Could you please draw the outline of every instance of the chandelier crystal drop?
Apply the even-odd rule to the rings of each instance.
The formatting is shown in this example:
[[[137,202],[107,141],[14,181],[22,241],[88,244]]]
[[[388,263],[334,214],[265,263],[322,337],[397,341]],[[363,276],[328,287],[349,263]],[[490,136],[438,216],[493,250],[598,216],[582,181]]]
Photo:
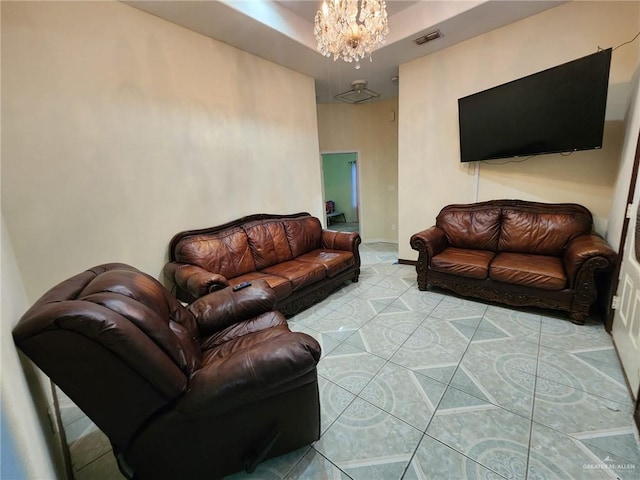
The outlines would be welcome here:
[[[385,0],[323,0],[322,9],[316,12],[314,33],[318,43],[318,49],[323,55],[330,57],[333,53],[334,61],[341,58],[348,63],[356,62],[356,69],[360,68],[360,60],[368,56],[371,61],[371,53],[376,47],[385,43],[385,37],[389,33],[386,6]]]

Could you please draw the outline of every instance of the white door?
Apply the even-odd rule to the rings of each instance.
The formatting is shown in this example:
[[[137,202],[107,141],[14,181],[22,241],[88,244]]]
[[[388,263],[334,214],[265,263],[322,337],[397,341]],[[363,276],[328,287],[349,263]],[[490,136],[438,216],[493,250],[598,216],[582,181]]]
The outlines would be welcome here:
[[[612,329],[612,336],[621,359],[623,368],[630,384],[631,390],[634,395],[639,391],[640,379],[640,264],[637,259],[635,248],[635,241],[638,206],[638,194],[640,190],[640,180],[636,186],[636,193],[629,225],[626,236],[617,294],[618,300],[618,306],[615,311]]]

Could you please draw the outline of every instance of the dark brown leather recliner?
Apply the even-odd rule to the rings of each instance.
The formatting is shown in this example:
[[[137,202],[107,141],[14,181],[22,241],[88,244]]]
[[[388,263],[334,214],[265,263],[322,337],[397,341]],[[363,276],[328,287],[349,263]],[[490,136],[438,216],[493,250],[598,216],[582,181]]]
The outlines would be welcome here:
[[[156,280],[128,265],[114,263],[97,266],[65,281],[50,290],[27,311],[13,331],[16,345],[63,390],[111,440],[121,471],[132,479],[213,479],[244,469],[251,472],[262,459],[280,455],[318,440],[320,429],[320,414],[316,366],[321,353],[319,344],[307,334],[291,332],[283,316],[274,310],[275,293],[264,281],[257,281],[250,287],[235,292],[228,288],[210,294],[185,307]]]

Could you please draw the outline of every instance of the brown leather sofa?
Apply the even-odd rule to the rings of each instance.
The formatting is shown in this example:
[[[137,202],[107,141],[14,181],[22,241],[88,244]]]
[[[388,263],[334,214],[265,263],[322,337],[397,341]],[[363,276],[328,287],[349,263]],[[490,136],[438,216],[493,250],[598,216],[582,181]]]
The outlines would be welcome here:
[[[575,204],[549,204],[516,200],[496,200],[471,204],[450,205],[443,208],[437,216],[435,225],[412,236],[409,243],[420,253],[416,267],[419,290],[426,290],[429,285],[446,288],[464,296],[470,296],[514,306],[535,306],[567,311],[573,323],[582,324],[597,296],[597,275],[614,266],[616,254],[603,238],[592,231],[593,223],[591,214],[585,207]]]
[[[275,290],[277,298],[277,309],[286,316],[291,316],[324,298],[347,281],[357,282],[360,270],[359,246],[361,241],[358,233],[323,230],[319,220],[305,212],[289,215],[258,214],[244,217],[219,226],[177,233],[172,239],[169,246],[169,261],[164,270],[165,275],[176,287],[176,296],[183,301],[190,302],[212,291],[246,282],[264,280]]]
[[[185,307],[158,281],[128,265],[105,263],[64,281],[49,291],[28,310],[13,330],[15,344],[65,392],[110,439],[121,470],[129,479],[214,479],[244,469],[251,472],[261,460],[288,452],[313,442],[320,437],[320,413],[316,366],[321,354],[319,343],[306,334],[290,332],[284,317],[274,310],[275,294],[264,282],[256,281],[252,287],[235,292],[230,289],[212,293]]]

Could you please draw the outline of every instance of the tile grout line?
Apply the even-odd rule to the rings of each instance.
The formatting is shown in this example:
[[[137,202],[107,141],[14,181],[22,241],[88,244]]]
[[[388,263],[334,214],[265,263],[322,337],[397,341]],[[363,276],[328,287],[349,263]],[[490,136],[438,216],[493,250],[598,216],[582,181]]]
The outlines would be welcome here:
[[[437,407],[435,408],[433,413],[431,417],[427,423],[427,427],[422,431],[394,414],[383,409],[363,398],[360,395],[381,371],[389,364],[390,364],[411,370],[411,369],[395,363],[391,361],[392,354],[390,358],[384,358],[374,353],[361,350],[365,353],[367,353],[383,360],[384,360],[384,363],[369,380],[364,386],[356,395],[351,392],[354,396],[354,397],[349,404],[342,412],[331,424],[326,431],[330,430],[329,429],[348,408],[354,403],[356,399],[366,402],[374,407],[379,409],[392,417],[414,429],[421,433],[421,437],[413,451],[406,466],[404,467],[403,472],[400,478],[402,479],[406,473],[419,447],[431,420],[437,411]],[[395,349],[394,354],[400,348],[408,341],[411,336],[424,322],[428,318],[428,314],[425,317],[416,328],[411,335],[408,335],[406,339]],[[382,312],[378,312],[357,329],[357,332],[366,325],[371,323],[376,317],[380,316]],[[397,299],[412,288],[411,287],[407,287],[401,294],[395,295]],[[351,478],[349,475],[328,459],[327,460],[334,466]],[[444,300],[444,296],[438,302],[431,310],[432,311]],[[340,344],[344,344],[348,338],[351,338],[356,332],[353,333],[353,334],[343,340]],[[443,394],[439,400],[437,405],[441,402],[444,395],[444,391]],[[354,346],[355,349],[362,350],[359,348]],[[405,332],[398,331],[399,332],[405,334]],[[369,299],[361,299],[367,301]],[[330,380],[325,378],[325,380],[330,381]],[[393,276],[389,277],[397,278]],[[381,282],[377,282],[376,285]],[[392,329],[390,327],[385,327]]]
[[[540,360],[540,344],[542,332],[542,316],[540,320],[536,359],[536,368],[534,378],[533,392],[531,410],[529,430],[529,439],[527,447],[527,456],[525,468],[525,480],[527,480],[529,476],[529,470],[531,459],[531,455],[533,435],[533,431],[534,421],[533,421],[535,409],[536,396],[538,381],[538,375]]]
[[[368,278],[371,283],[367,282],[365,286],[360,282],[360,285],[356,284],[354,289],[349,283],[346,301],[342,295],[336,298],[338,304],[333,304],[330,302],[323,307],[329,306],[326,311],[315,319],[315,313],[309,316],[309,327],[306,320],[302,319],[303,323],[295,321],[295,318],[291,318],[292,323],[298,323],[299,326],[314,332],[322,336],[336,344],[334,348],[327,352],[327,356],[336,348],[343,346],[347,346],[353,348],[357,351],[361,351],[382,360],[381,365],[369,379],[364,378],[363,387],[359,389],[357,395],[326,377],[322,376],[325,381],[342,389],[349,394],[352,398],[346,398],[345,407],[341,409],[339,414],[329,423],[321,434],[318,441],[314,442],[309,446],[300,457],[296,455],[282,463],[277,464],[277,478],[291,480],[295,478],[319,478],[308,475],[312,472],[320,474],[319,468],[328,474],[332,473],[338,477],[343,475],[343,478],[350,479],[355,478],[363,472],[354,470],[351,475],[341,468],[325,454],[316,449],[316,446],[319,441],[327,432],[338,424],[341,416],[347,409],[351,408],[357,399],[377,409],[396,421],[406,425],[417,431],[420,435],[414,448],[411,450],[411,443],[407,442],[406,447],[408,460],[402,460],[406,463],[402,469],[398,468],[393,478],[413,478],[414,471],[414,467],[423,464],[425,451],[419,447],[427,442],[434,442],[449,449],[450,454],[460,458],[460,462],[471,462],[466,465],[476,464],[475,468],[486,468],[488,472],[492,472],[500,478],[504,477],[491,468],[487,467],[480,462],[475,460],[457,448],[461,448],[470,454],[474,454],[466,446],[456,448],[433,436],[427,433],[428,429],[433,425],[437,414],[445,409],[443,403],[445,395],[449,392],[453,394],[455,389],[473,397],[480,398],[479,395],[467,392],[468,388],[464,389],[452,384],[457,373],[465,371],[465,366],[462,366],[462,362],[466,357],[468,361],[473,359],[469,352],[474,338],[481,340],[480,332],[482,323],[485,318],[489,319],[488,314],[488,306],[486,306],[479,322],[475,327],[474,331],[460,357],[456,363],[452,362],[449,368],[454,367],[448,381],[444,382],[395,362],[392,359],[401,347],[405,345],[421,326],[425,325],[429,318],[436,318],[431,316],[431,313],[448,298],[459,298],[445,295],[440,297],[435,305],[429,309],[427,313],[419,319],[418,324],[410,334],[397,328],[405,325],[408,327],[412,326],[413,321],[409,322],[409,317],[392,327],[385,325],[384,311],[392,304],[387,305],[361,325],[357,326],[347,337],[337,338],[326,334],[314,328],[313,323],[317,320],[329,316],[331,312],[343,310],[347,304],[354,299],[358,299],[369,303],[373,299],[363,298],[357,294],[363,294],[366,296],[365,290],[370,290],[376,287],[380,287],[381,282],[385,282],[389,292],[395,292],[397,286],[384,280],[394,278],[403,282],[407,283],[403,278],[408,277],[408,273],[394,274],[388,265],[390,253],[385,251],[373,249],[367,249],[362,257],[367,263],[363,264],[363,268],[370,269],[372,274],[360,278]],[[386,401],[381,401],[378,395],[372,397],[374,401],[381,403],[385,407],[379,407],[361,396],[365,390],[371,386],[376,384],[375,379],[387,367],[400,368],[429,379],[440,384],[444,387],[440,396],[435,404],[432,414],[428,417],[424,427],[416,427],[411,423],[418,425],[422,425],[422,415],[418,416],[411,414],[407,414],[402,410],[397,410],[389,405]],[[572,434],[566,433],[560,429],[549,426],[542,423],[545,417],[540,410],[538,413],[538,421],[534,421],[534,415],[536,411],[536,405],[539,411],[543,406],[545,398],[542,391],[544,389],[546,381],[551,381],[557,384],[573,388],[572,385],[565,385],[566,382],[552,380],[548,380],[548,372],[544,369],[546,365],[553,366],[553,358],[545,358],[545,364],[541,363],[541,355],[545,354],[548,349],[552,352],[558,352],[564,354],[571,354],[565,349],[561,348],[557,342],[547,345],[548,340],[542,338],[543,331],[555,338],[563,332],[561,328],[554,329],[547,331],[546,316],[542,314],[538,316],[539,319],[537,344],[534,350],[533,345],[528,349],[531,353],[531,357],[533,357],[533,350],[537,352],[535,360],[535,370],[534,368],[531,404],[528,417],[525,409],[520,413],[512,411],[513,406],[508,402],[509,408],[494,404],[498,407],[529,421],[529,436],[525,454],[520,457],[524,460],[526,454],[526,461],[519,464],[521,469],[524,463],[523,477],[517,476],[522,480],[532,479],[532,474],[529,470],[538,464],[542,460],[540,457],[540,441],[547,437],[541,436],[544,432],[539,428],[544,428],[562,435],[568,438],[575,438]],[[362,328],[368,325],[374,325],[404,334],[404,341],[401,336],[396,347],[396,339],[379,344],[374,342],[377,336],[366,336],[371,342],[371,349],[378,353],[369,352],[361,346],[352,345],[347,343],[348,339],[356,340],[355,334],[364,335]],[[422,301],[418,302],[414,305],[414,298],[407,297],[407,306],[411,305],[408,311],[422,313],[421,306]],[[401,293],[393,293],[389,295],[398,299],[407,293],[417,289],[415,285],[410,285]],[[95,463],[98,460],[103,458],[110,451],[96,457],[77,471],[76,474],[81,470],[88,474],[91,470],[84,470],[84,468]],[[607,399],[607,397],[589,392],[593,387],[587,386],[577,389],[589,395],[593,395],[600,398]],[[591,332],[580,331],[579,333],[589,335],[593,334],[593,338],[598,338],[595,331]],[[359,458],[359,451],[354,451],[353,456],[347,456],[346,459]],[[461,331],[466,338],[469,334],[471,330],[465,328],[464,332]],[[533,441],[534,430],[538,431],[537,442]],[[265,472],[276,473],[271,467],[267,466]],[[449,319],[445,318],[438,318],[439,321],[447,322],[451,324]],[[407,417],[412,423],[401,418],[396,415],[401,415]],[[520,431],[526,435],[526,423]],[[342,460],[344,454],[336,458],[342,462],[348,460]],[[330,442],[333,437],[329,434],[326,441]],[[527,369],[517,369],[522,373],[526,373]],[[246,475],[239,478],[246,479],[252,478]],[[396,414],[386,410],[388,409],[396,410]],[[538,449],[534,452],[532,448],[536,444]],[[390,355],[388,353],[390,347],[393,349]],[[563,317],[558,320],[567,321]],[[436,396],[429,393],[430,397]],[[531,341],[525,338],[523,341]],[[332,455],[330,450],[326,452]],[[399,356],[397,361],[402,360]],[[426,405],[421,408],[427,409]],[[466,477],[462,475],[461,480]],[[336,405],[340,406],[340,401]],[[521,448],[525,448],[523,443]],[[531,329],[532,334],[535,330]],[[520,438],[525,437],[522,434]],[[438,390],[433,391],[435,394]],[[430,439],[426,439],[427,435]],[[442,437],[446,440],[447,437]]]
[[[428,434],[427,431],[437,413],[438,410],[448,390],[451,385],[451,381],[455,375],[472,341],[473,337],[476,333],[481,322],[481,320],[476,326],[474,332],[458,362],[450,378],[447,383],[445,388],[436,405],[432,414],[427,423],[426,427],[422,433],[422,437],[416,446],[412,455],[403,472],[401,479],[407,474],[410,467],[423,439],[427,435],[437,441],[449,448],[453,448]],[[445,299],[443,297],[432,311]],[[486,313],[486,309],[482,316],[483,319],[485,313]]]
[[[421,437],[417,443],[407,463],[404,468],[400,478],[402,480],[407,473],[420,446],[428,428],[433,418],[434,417],[448,387],[447,385],[444,390],[438,401],[438,403],[435,407],[423,431],[416,429],[421,433]],[[418,328],[425,322],[429,315],[427,315],[413,331],[396,350],[394,354],[408,341]],[[412,371],[411,369],[395,363],[391,361],[392,356],[387,361],[383,367],[390,363],[396,366]],[[431,310],[429,314],[439,305],[440,305],[445,298],[441,298]],[[391,415],[391,412],[386,412]]]
[[[410,424],[404,420],[363,398],[360,395],[387,364],[391,363],[394,365],[398,365],[388,359],[371,352],[368,352],[357,347],[353,346],[353,347],[370,355],[372,355],[384,361],[381,367],[377,370],[360,390],[356,394],[346,389],[345,390],[355,396],[349,403],[327,428],[325,433],[333,426],[338,419],[357,399],[365,402],[382,411],[401,422],[416,430],[424,436],[424,432]],[[335,347],[332,351],[339,347],[341,345],[345,344],[346,340],[357,333],[362,328],[366,325],[370,324],[375,318],[379,316],[382,312],[376,312],[376,314],[364,323],[354,332],[348,337],[341,341],[339,345]],[[350,478],[353,478],[345,472],[336,464],[326,457],[318,450],[316,450],[315,445],[311,447],[330,463],[335,466],[338,470],[346,475]],[[412,458],[420,444],[421,438],[417,444],[412,455],[403,472],[402,477],[410,464]],[[402,294],[395,295],[397,299],[403,294],[410,290],[410,286],[401,293]],[[343,389],[345,388],[328,379],[323,377],[327,381]],[[409,334],[406,339],[402,343],[395,351],[396,351],[410,338]],[[367,289],[377,285],[380,281],[373,285],[370,285]],[[369,301],[369,299],[365,299],[358,297],[362,300]],[[393,276],[388,276],[392,278],[397,278]],[[325,333],[318,332],[323,335]],[[438,304],[443,300],[441,299]],[[351,346],[353,345],[347,344],[347,345]]]

